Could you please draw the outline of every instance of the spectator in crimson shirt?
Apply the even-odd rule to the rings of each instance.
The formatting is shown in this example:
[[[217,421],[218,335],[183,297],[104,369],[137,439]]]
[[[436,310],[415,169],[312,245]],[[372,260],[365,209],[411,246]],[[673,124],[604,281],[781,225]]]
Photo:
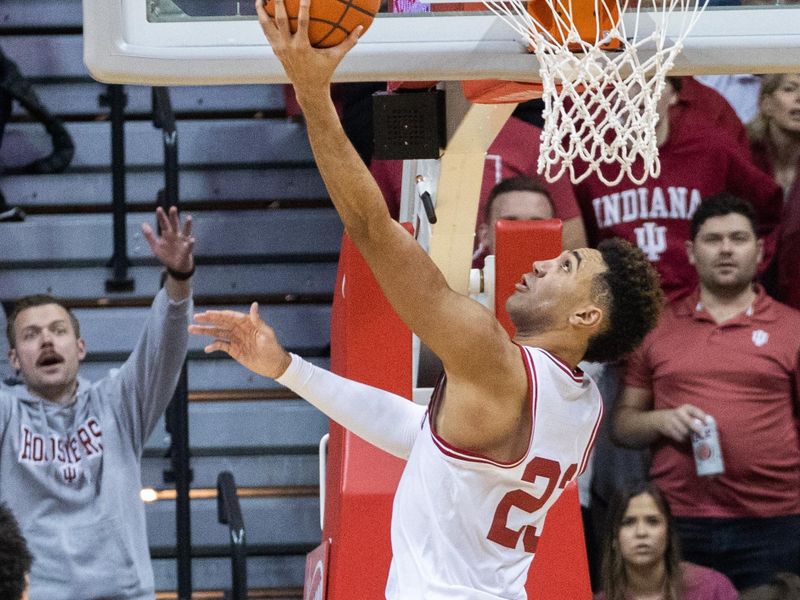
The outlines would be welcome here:
[[[698,111],[710,124],[719,129],[736,141],[745,152],[749,152],[749,141],[747,131],[735,109],[721,93],[691,76],[666,78],[673,89],[677,92],[677,99],[669,109],[670,119],[677,120],[682,117],[682,113],[688,111]]]
[[[665,293],[670,300],[689,294],[697,285],[696,273],[687,260],[684,245],[689,238],[690,221],[702,198],[722,192],[728,192],[748,200],[755,209],[761,225],[759,236],[766,237],[765,260],[773,256],[774,238],[770,236],[779,223],[783,203],[780,189],[771,177],[765,175],[753,162],[747,151],[707,117],[699,107],[671,111],[670,107],[679,104],[678,95],[672,81],[668,81],[659,103],[660,118],[657,124],[656,133],[661,169],[659,177],[647,179],[641,186],[625,178],[615,186],[607,186],[594,173],[575,187],[575,193],[583,214],[590,245],[595,245],[604,238],[621,237],[637,244],[645,252],[660,274]],[[610,180],[614,165],[602,165]]]
[[[525,175],[519,175],[501,181],[492,188],[487,199],[482,220],[482,224],[478,226],[477,235],[479,245],[473,257],[473,268],[483,268],[483,263],[486,256],[495,254],[495,227],[498,220],[522,221],[543,220],[555,218],[552,198],[550,192],[546,186],[538,181]]]
[[[776,74],[763,76],[759,99],[759,113],[747,127],[755,162],[780,185],[784,193],[784,203],[774,273],[776,277],[776,298],[800,310],[800,74]]]
[[[659,177],[637,185],[626,179],[612,187],[604,185],[595,174],[576,186],[576,195],[584,215],[590,244],[594,245],[604,238],[618,236],[638,244],[650,258],[661,275],[664,291],[670,299],[684,296],[693,290],[697,282],[695,271],[687,261],[683,243],[689,238],[689,221],[701,198],[718,192],[731,191],[749,198],[758,206],[764,235],[776,226],[780,207],[779,190],[753,166],[746,132],[734,109],[721,94],[691,77],[669,77],[658,108],[661,116],[657,128],[661,169]],[[608,506],[616,491],[645,476],[649,459],[647,452],[618,448],[608,437],[606,423],[599,433],[591,467],[581,480],[582,490],[591,489],[591,520],[595,535],[599,537],[605,524]],[[603,370],[594,373],[608,392],[603,394],[609,414],[616,400],[622,365],[606,365]],[[765,255],[771,255],[774,241],[770,238]],[[589,493],[583,492],[581,498],[588,503]]]
[[[677,600],[738,600],[738,594],[730,580],[717,571],[682,561],[680,546],[669,507],[660,491],[652,485],[642,484],[618,493],[611,505],[610,519],[604,542],[602,577],[602,591],[594,595],[594,600],[638,600],[642,599]]]
[[[691,296],[672,303],[664,312],[659,323],[629,359],[624,389],[612,416],[612,435],[617,442],[630,447],[651,447],[652,453],[650,476],[671,505],[687,560],[721,571],[740,589],[769,582],[777,570],[800,574],[800,440],[796,418],[799,406],[798,361],[800,357],[800,313],[768,297],[753,281],[764,244],[756,237],[755,214],[749,204],[727,193],[704,199],[693,216],[687,254],[699,277],[699,287]],[[725,472],[714,476],[698,476],[689,436],[693,431],[700,432],[709,414],[716,422]]]
[[[487,218],[486,206],[491,189],[503,180],[519,175],[525,175],[533,179],[537,179],[537,167],[541,128],[513,116],[508,120],[487,151],[476,226],[477,231]],[[554,217],[563,221],[563,248],[570,250],[587,246],[583,221],[569,179],[563,178],[553,183],[545,184],[552,201]],[[392,217],[397,219],[399,215],[401,196],[402,161],[372,159],[370,169],[383,193]]]

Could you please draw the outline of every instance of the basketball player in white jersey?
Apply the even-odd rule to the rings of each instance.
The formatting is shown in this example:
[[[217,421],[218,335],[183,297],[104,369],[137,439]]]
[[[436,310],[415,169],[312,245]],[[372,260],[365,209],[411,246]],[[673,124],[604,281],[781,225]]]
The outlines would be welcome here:
[[[337,48],[312,49],[307,38],[309,0],[301,0],[297,32],[291,35],[283,1],[276,1],[276,19],[270,19],[258,0],[259,22],[292,82],[304,114],[316,162],[347,231],[369,265],[397,314],[443,362],[445,375],[427,410],[392,394],[340,378],[285,352],[253,306],[249,314],[215,310],[199,314],[190,332],[214,337],[205,351],[222,350],[254,372],[277,379],[365,440],[408,460],[395,497],[392,521],[393,560],[386,589],[387,599],[460,600],[525,599],[524,584],[548,510],[567,484],[584,469],[601,416],[601,401],[595,384],[576,367],[581,360],[612,361],[635,347],[656,322],[662,300],[657,277],[642,253],[623,241],[609,241],[599,249],[579,249],[533,265],[532,271],[522,276],[506,306],[518,332],[512,340],[491,313],[476,302],[451,290],[439,270],[410,234],[390,217],[380,191],[343,131],[330,96],[330,82],[336,66],[357,41],[360,28]]]

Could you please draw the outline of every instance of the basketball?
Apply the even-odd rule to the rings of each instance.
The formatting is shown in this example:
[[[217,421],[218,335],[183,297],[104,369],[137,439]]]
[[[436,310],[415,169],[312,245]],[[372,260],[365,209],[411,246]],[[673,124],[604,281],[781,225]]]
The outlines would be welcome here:
[[[371,25],[380,6],[380,0],[312,0],[309,9],[309,40],[312,46],[320,48],[334,46],[344,41],[347,37],[358,25],[362,25],[365,31]],[[299,6],[299,0],[284,0],[292,34],[297,30],[297,17]],[[275,16],[275,0],[268,0],[266,10],[270,18]]]

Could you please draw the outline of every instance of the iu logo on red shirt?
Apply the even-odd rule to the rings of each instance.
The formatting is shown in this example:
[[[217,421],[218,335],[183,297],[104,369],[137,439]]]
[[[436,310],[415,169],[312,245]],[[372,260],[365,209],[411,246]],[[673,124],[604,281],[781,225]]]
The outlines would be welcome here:
[[[762,347],[768,342],[769,336],[768,332],[760,329],[752,331],[752,340],[753,344],[757,347]]]
[[[645,222],[642,226],[634,229],[635,234],[638,246],[651,262],[658,262],[662,253],[667,249],[666,236],[666,226],[658,226],[653,222]]]

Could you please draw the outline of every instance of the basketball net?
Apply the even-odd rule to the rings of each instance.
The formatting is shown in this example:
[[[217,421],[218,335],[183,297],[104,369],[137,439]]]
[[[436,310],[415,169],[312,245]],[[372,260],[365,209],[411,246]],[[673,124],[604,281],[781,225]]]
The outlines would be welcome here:
[[[538,59],[545,107],[538,170],[551,183],[568,171],[572,182],[579,183],[594,172],[606,185],[615,185],[626,177],[638,185],[661,172],[655,130],[659,118],[658,103],[666,83],[665,79],[682,47],[683,42],[705,8],[708,0],[530,0],[483,0],[484,4],[523,38]]]

